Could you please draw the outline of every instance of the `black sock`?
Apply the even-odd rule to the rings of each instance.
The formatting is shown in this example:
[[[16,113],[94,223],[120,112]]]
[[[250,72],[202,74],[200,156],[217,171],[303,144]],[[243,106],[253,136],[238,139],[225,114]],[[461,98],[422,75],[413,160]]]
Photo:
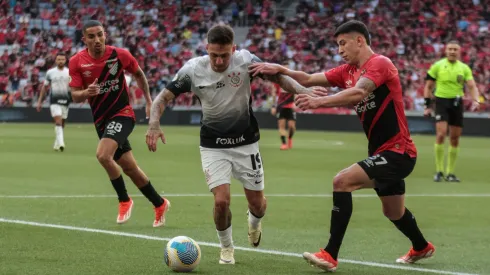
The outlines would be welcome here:
[[[351,215],[353,210],[352,197],[351,192],[333,192],[333,207],[331,216],[330,233],[330,238],[328,244],[324,249],[337,261],[339,250],[341,245],[350,220]]]
[[[163,198],[159,195],[151,184],[150,180],[146,185],[140,188],[141,193],[143,193],[148,200],[156,207],[160,207],[164,202]]]
[[[282,144],[286,144],[286,137],[282,135],[281,136],[281,140]]]
[[[390,220],[405,236],[409,238],[412,243],[414,250],[419,251],[423,250],[427,247],[428,243],[423,236],[418,226],[415,218],[411,212],[405,207],[405,213],[402,218],[396,221]]]
[[[113,180],[111,180],[111,182],[118,196],[119,203],[120,202],[128,202],[130,199],[128,195],[122,175],[121,176]]]
[[[295,132],[295,130],[293,129],[289,129],[289,137],[287,138],[291,139],[293,136]]]

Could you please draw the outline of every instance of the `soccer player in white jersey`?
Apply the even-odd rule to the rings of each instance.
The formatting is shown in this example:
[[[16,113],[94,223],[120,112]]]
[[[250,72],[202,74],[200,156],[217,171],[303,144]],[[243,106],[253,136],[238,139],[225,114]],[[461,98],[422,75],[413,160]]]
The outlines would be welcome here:
[[[37,105],[37,111],[40,112],[44,97],[49,85],[50,87],[50,106],[51,116],[53,117],[55,125],[55,134],[56,136],[54,146],[54,150],[59,151],[63,151],[65,147],[63,130],[68,114],[68,107],[71,101],[71,97],[69,85],[70,80],[69,71],[65,66],[66,62],[66,55],[62,53],[58,53],[56,57],[56,67],[53,68],[47,71],[44,83],[40,93]]]
[[[248,241],[254,247],[259,246],[262,235],[261,221],[267,206],[263,191],[264,187],[264,169],[259,150],[258,142],[260,138],[258,123],[251,108],[251,76],[248,72],[248,66],[259,59],[246,50],[236,51],[233,29],[226,25],[216,25],[210,29],[207,35],[208,43],[206,47],[208,55],[191,59],[181,68],[174,79],[155,99],[151,108],[149,126],[146,137],[146,141],[150,151],[155,151],[159,138],[165,144],[165,137],[160,127],[159,121],[166,105],[181,93],[192,92],[198,97],[202,106],[202,119],[200,137],[200,148],[202,167],[208,187],[214,196],[214,220],[221,247],[219,264],[235,264],[232,234],[230,203],[230,189],[231,175],[243,184],[245,195],[248,201]],[[267,80],[278,83],[285,91],[298,91],[298,93],[310,93],[310,90],[303,87],[287,76],[267,76]]]

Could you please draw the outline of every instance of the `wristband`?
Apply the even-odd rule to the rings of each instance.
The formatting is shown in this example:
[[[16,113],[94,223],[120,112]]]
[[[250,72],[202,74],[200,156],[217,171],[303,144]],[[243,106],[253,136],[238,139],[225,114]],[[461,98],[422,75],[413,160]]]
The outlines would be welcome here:
[[[427,108],[429,108],[432,102],[432,99],[430,98],[424,98],[425,101],[424,106]]]

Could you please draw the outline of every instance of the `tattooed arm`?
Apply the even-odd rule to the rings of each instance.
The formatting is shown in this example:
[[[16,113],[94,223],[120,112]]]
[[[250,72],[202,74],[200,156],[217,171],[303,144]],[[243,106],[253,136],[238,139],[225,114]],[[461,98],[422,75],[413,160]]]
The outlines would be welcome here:
[[[262,78],[269,81],[279,84],[281,88],[285,90],[286,92],[294,94],[310,94],[310,96],[313,92],[312,88],[307,88],[301,85],[296,81],[292,78],[288,76],[280,74],[275,74],[277,75],[262,75]]]
[[[304,110],[310,109],[314,109],[322,107],[328,108],[333,107],[340,107],[348,105],[355,105],[360,102],[377,88],[374,82],[368,78],[362,76],[357,83],[355,87],[349,88],[338,93],[334,95],[314,98],[312,97],[300,95],[296,99],[296,105],[300,108]]]
[[[165,106],[175,98],[175,96],[169,89],[165,89],[161,92],[160,92],[154,100],[151,106],[149,118],[149,126],[146,135],[146,142],[150,151],[155,152],[156,150],[158,138],[159,140],[160,138],[165,145],[166,141],[163,131],[160,128],[160,119],[165,109]]]

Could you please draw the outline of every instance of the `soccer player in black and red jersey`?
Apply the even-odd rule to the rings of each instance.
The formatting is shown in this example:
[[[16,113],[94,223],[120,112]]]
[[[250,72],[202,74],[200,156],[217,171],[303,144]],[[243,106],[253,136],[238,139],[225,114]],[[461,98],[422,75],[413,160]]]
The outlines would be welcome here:
[[[96,157],[107,173],[117,194],[119,201],[119,212],[117,218],[117,223],[121,224],[126,222],[130,217],[133,205],[133,201],[128,195],[120,169],[127,175],[145,196],[154,206],[155,216],[153,227],[163,226],[165,222],[165,215],[170,205],[169,201],[161,197],[156,191],[145,174],[137,164],[132,152],[128,138],[135,125],[135,115],[132,107],[129,102],[129,95],[124,73],[125,70],[132,73],[139,87],[145,92],[146,104],[146,112],[148,117],[152,102],[146,77],[136,60],[127,50],[111,46],[105,45],[106,35],[102,25],[99,21],[89,20],[83,27],[83,40],[87,47],[72,57],[69,62],[70,84],[73,102],[83,102],[87,99],[91,108],[96,130],[100,139],[96,153]]]
[[[289,93],[282,90],[278,83],[271,83],[272,85],[273,106],[271,109],[271,114],[278,117],[278,127],[281,139],[281,145],[280,150],[286,150],[291,149],[293,145],[293,136],[296,130],[296,114],[294,110],[294,94]],[[286,144],[286,135],[288,135],[288,139]],[[285,129],[287,124],[287,130]]]
[[[339,49],[339,53],[347,64],[342,65],[324,73],[308,74],[298,71],[292,71],[279,65],[263,63],[251,66],[251,73],[272,74],[278,73],[288,75],[305,87],[320,86],[334,86],[346,89],[329,97],[318,91],[315,96],[298,95],[295,101],[296,105],[303,110],[324,107],[354,106],[368,139],[368,158],[358,162],[339,172],[333,179],[333,208],[331,213],[330,238],[327,246],[316,253],[305,252],[303,256],[309,263],[327,271],[335,271],[338,265],[337,256],[352,213],[352,192],[362,188],[374,188],[382,203],[383,213],[412,243],[412,247],[407,254],[397,259],[397,263],[413,263],[419,260],[430,257],[434,254],[435,248],[431,243],[426,241],[419,228],[413,215],[405,206],[405,179],[412,171],[416,162],[417,151],[409,132],[403,106],[401,86],[398,71],[389,58],[374,53],[370,46],[370,35],[366,26],[360,21],[349,21],[338,27],[335,34]]]

